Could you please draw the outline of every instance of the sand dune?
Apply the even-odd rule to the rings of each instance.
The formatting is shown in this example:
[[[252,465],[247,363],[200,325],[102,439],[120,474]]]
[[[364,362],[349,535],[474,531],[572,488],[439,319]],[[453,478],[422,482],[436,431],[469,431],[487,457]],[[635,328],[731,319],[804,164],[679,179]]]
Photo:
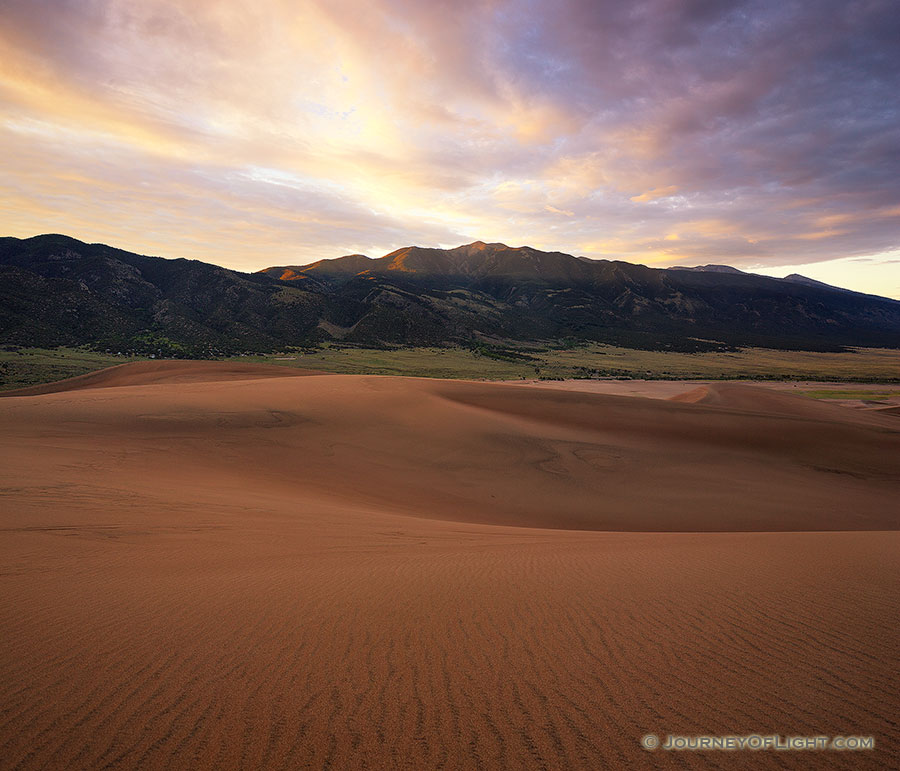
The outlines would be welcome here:
[[[169,383],[191,383],[278,377],[292,377],[323,374],[313,370],[302,370],[273,365],[227,361],[199,361],[159,360],[126,363],[59,381],[7,391],[0,391],[0,397],[27,396],[86,389]]]
[[[713,386],[694,403],[461,382],[352,376],[278,377],[181,365],[170,371],[118,368],[87,387],[0,400],[0,485],[2,489],[0,599],[0,768],[626,768],[891,767],[900,757],[897,715],[898,514],[900,435],[896,419],[835,408],[810,413],[804,400],[773,401],[751,389]],[[879,748],[869,753],[693,755],[643,751],[638,740],[645,733],[874,734]]]
[[[637,396],[688,402],[697,402],[709,393],[709,386],[717,391],[734,386],[749,387],[758,395],[761,390],[781,395],[801,396],[807,405],[817,403],[803,395],[804,391],[823,393],[834,392],[827,400],[817,402],[827,406],[850,407],[859,411],[880,411],[900,406],[900,393],[895,386],[868,382],[782,381],[753,381],[751,386],[747,381],[669,380],[604,379],[536,380],[508,381],[512,385],[550,390],[562,390],[601,394]],[[713,403],[711,399],[704,403]]]
[[[757,413],[815,420],[846,422],[875,426],[884,424],[871,420],[861,411],[850,411],[841,406],[763,387],[758,387],[729,383],[717,383],[700,386],[672,397],[668,400],[676,402],[718,406]]]
[[[665,380],[618,379],[604,378],[594,379],[541,380],[540,379],[507,381],[510,385],[548,390],[561,390],[624,396],[638,396],[650,398],[669,398],[693,389],[698,386],[711,385],[710,381]]]

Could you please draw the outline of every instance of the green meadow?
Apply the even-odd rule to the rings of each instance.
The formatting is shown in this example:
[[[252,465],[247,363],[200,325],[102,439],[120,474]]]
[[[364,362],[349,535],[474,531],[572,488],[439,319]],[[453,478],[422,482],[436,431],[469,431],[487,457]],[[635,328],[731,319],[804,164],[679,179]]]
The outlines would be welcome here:
[[[233,359],[337,373],[391,375],[463,379],[503,380],[543,378],[548,379],[602,377],[665,379],[734,379],[803,380],[849,382],[900,383],[900,351],[891,349],[855,349],[838,353],[803,352],[750,348],[734,352],[687,353],[634,350],[599,344],[566,348],[413,348],[374,349],[325,344],[314,349],[237,357]],[[0,351],[0,389],[6,390],[67,378],[137,359],[82,349],[12,348]],[[815,399],[877,398],[869,392],[835,391],[810,391]],[[885,394],[896,395],[896,391],[886,390]]]

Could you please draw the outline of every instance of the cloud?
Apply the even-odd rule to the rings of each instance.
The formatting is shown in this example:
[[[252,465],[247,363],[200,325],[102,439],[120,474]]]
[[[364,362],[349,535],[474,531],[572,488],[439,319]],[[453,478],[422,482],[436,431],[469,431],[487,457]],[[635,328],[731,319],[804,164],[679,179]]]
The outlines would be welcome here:
[[[629,200],[633,202],[649,202],[657,200],[657,199],[669,197],[675,194],[679,188],[673,185],[663,187],[659,187],[636,196],[632,196]]]
[[[266,250],[289,251],[298,261],[360,250],[377,254],[407,243],[451,244],[465,237],[528,243],[579,253],[659,263],[690,260],[787,265],[885,253],[900,242],[900,115],[896,95],[900,87],[900,20],[891,0],[716,0],[559,0],[461,0],[451,3],[416,0],[144,0],[0,0],[0,149],[13,160],[0,170],[8,226],[21,235],[51,229],[95,233],[116,244],[260,267],[273,261]]]

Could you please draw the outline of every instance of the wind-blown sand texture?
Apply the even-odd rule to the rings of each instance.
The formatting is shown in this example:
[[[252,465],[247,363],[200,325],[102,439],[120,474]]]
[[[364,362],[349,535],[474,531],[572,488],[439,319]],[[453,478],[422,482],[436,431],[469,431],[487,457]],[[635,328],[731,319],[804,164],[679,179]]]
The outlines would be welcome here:
[[[115,367],[78,389],[0,399],[0,631],[0,768],[837,768],[890,768],[900,764],[898,676],[900,424],[895,418],[741,386],[710,385],[674,401],[492,384],[361,376],[265,377],[264,368],[214,372],[206,365],[172,362]],[[877,749],[869,752],[646,753],[638,742],[648,732],[693,734],[874,735]]]

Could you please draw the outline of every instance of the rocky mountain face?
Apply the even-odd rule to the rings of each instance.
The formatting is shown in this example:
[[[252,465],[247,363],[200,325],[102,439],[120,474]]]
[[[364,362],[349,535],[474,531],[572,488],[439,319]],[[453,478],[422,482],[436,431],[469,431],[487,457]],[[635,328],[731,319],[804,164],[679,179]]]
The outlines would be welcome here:
[[[692,269],[655,269],[620,261],[590,260],[556,252],[477,242],[449,250],[408,247],[374,260],[356,255],[304,265],[269,268],[262,273],[310,290],[358,301],[358,315],[343,320],[344,335],[405,341],[416,327],[464,336],[466,330],[513,339],[566,338],[614,342],[641,347],[664,347],[693,350],[712,340],[731,345],[750,344],[784,348],[828,349],[843,345],[900,345],[900,302],[833,288],[748,274],[728,266],[710,265]]]
[[[0,342],[46,346],[88,344],[110,348],[200,356],[254,349],[270,349],[306,340],[315,335],[324,304],[321,297],[256,274],[244,274],[194,260],[146,257],[98,244],[86,244],[64,236],[50,235],[23,240],[0,238]]]
[[[376,259],[354,255],[302,265],[280,265],[250,275],[197,261],[142,256],[98,244],[86,244],[64,236],[50,235],[28,239],[0,238],[0,342],[43,346],[80,344],[196,356],[301,346],[332,338],[365,345],[474,343],[479,340],[566,342],[600,341],[635,347],[692,350],[748,345],[832,351],[846,345],[900,347],[900,302],[825,286],[747,274],[727,266],[705,266],[701,269],[655,269],[618,261],[594,261],[561,253],[478,242],[448,250],[408,247]]]

